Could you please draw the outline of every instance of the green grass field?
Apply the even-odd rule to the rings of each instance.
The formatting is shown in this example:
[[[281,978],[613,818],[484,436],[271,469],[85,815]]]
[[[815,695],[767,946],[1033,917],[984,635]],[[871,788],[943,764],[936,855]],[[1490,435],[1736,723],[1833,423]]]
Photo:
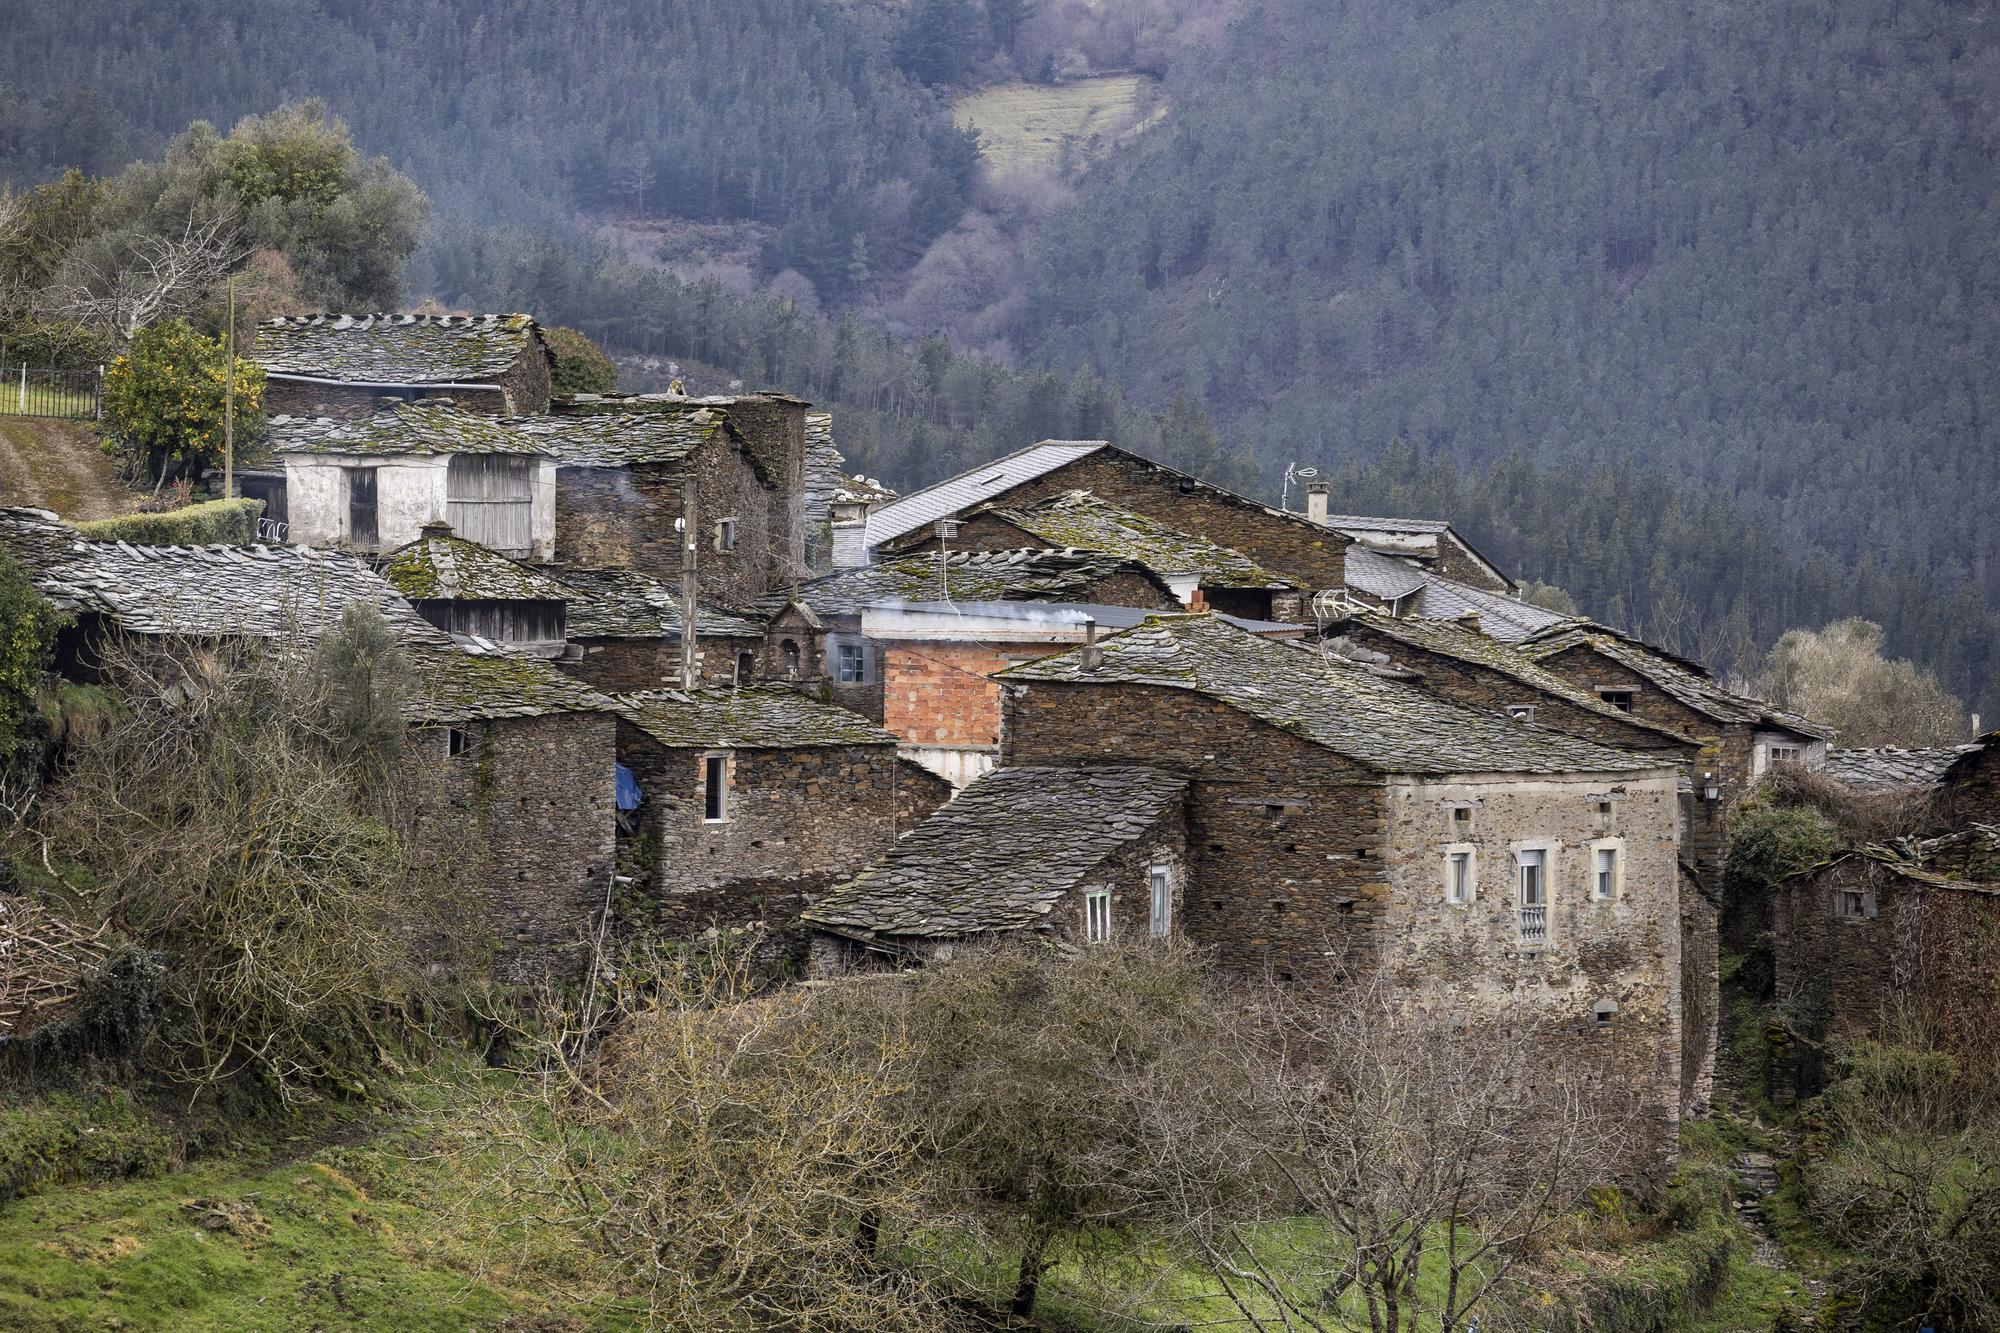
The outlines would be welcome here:
[[[1138,105],[1152,80],[1137,74],[1082,79],[1060,86],[1020,83],[998,84],[959,101],[953,112],[958,125],[979,130],[984,154],[997,170],[1021,165],[1051,168],[1065,165],[1065,145],[1069,146],[1070,165],[1079,166],[1113,146],[1122,136],[1143,128],[1162,113],[1156,111],[1142,121]]]

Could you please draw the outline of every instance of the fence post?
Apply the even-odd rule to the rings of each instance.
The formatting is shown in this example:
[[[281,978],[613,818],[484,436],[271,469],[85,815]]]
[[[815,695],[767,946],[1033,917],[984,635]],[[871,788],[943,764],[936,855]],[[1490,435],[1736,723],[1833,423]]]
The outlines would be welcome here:
[[[25,358],[20,373],[19,409],[20,415],[27,415],[27,365]]]
[[[94,419],[102,421],[103,417],[103,385],[105,370],[104,365],[100,364],[96,371],[96,391],[94,401]]]

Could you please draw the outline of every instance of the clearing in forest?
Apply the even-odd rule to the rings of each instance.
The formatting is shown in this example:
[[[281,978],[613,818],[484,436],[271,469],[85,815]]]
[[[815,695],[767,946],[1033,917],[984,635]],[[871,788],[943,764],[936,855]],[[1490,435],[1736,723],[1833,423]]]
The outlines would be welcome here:
[[[1163,105],[1141,116],[1142,96],[1155,82],[1143,75],[1111,75],[1078,80],[1057,86],[1016,82],[992,86],[960,100],[953,109],[956,124],[979,130],[983,154],[996,170],[1022,165],[1049,168],[1081,165],[1164,115]],[[1065,147],[1072,156],[1065,162]]]

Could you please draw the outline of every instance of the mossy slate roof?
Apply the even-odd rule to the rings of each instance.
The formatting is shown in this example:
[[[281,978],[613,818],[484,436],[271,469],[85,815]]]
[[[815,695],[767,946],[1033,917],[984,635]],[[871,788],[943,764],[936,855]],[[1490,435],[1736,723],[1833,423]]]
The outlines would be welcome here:
[[[531,567],[474,542],[453,535],[449,528],[426,528],[421,538],[385,556],[378,569],[384,579],[408,599],[563,601],[569,596],[565,587]]]
[[[1850,787],[1866,791],[1917,791],[1933,786],[1960,754],[1978,748],[1975,744],[1955,747],[1925,748],[1872,747],[1871,748],[1829,749],[1824,770],[1826,774]]]
[[[679,637],[682,622],[680,597],[673,587],[638,571],[620,568],[596,569],[548,566],[545,573],[562,586],[566,603],[566,632],[570,639]],[[697,603],[696,636],[761,637],[765,631],[762,621]]]
[[[300,376],[361,385],[487,384],[498,380],[536,340],[537,327],[531,316],[516,313],[455,316],[319,314],[271,319],[259,327],[254,357],[268,374]]]
[[[796,598],[823,614],[854,614],[866,607],[926,602],[1081,601],[1102,581],[1120,573],[1132,573],[1155,583],[1163,597],[1172,594],[1145,565],[1097,550],[1021,550],[948,553],[941,571],[936,553],[904,557],[883,563],[843,570],[802,585]]]
[[[293,546],[154,547],[86,540],[40,510],[0,510],[0,547],[19,561],[38,590],[59,606],[75,613],[103,615],[129,633],[197,639],[256,638],[283,641],[307,641],[336,627],[349,604],[376,608],[396,631],[419,684],[404,713],[413,722],[439,722],[577,712],[611,712],[612,702],[537,659],[471,653],[416,614],[414,608],[365,562],[343,553]]]
[[[1542,694],[1558,698],[1584,710],[1635,729],[1655,732],[1664,738],[1684,743],[1686,738],[1671,729],[1647,721],[1603,702],[1595,693],[1578,686],[1511,647],[1458,622],[1413,618],[1398,618],[1372,608],[1350,611],[1351,623],[1371,629],[1419,651],[1438,655],[1501,673]]]
[[[859,714],[837,706],[820,703],[784,686],[752,686],[735,688],[717,687],[688,691],[660,690],[615,696],[620,716],[662,745],[677,748],[755,748],[778,749],[852,746],[895,746],[898,737]]]
[[[1024,766],[995,768],[930,815],[866,872],[829,892],[801,915],[805,921],[863,937],[953,937],[1044,926],[1062,897],[1087,881],[1101,863],[1158,827],[1183,802],[1187,779],[1140,765],[1075,768]]]
[[[1132,560],[1162,575],[1198,575],[1202,587],[1294,589],[1302,585],[1259,565],[1247,555],[1169,526],[1104,499],[1087,490],[1074,490],[1027,509],[995,509],[996,515],[1019,528],[1060,546],[1100,551]]]
[[[1455,704],[1416,686],[1384,678],[1359,665],[1310,653],[1256,636],[1209,615],[1150,618],[1139,627],[1106,638],[1099,644],[1100,666],[1087,670],[1083,648],[1009,668],[994,675],[1002,683],[1133,684],[1182,690],[1208,697],[1383,774],[1419,774],[1626,772],[1660,768],[1661,760],[1633,755],[1533,724]]]
[[[417,403],[400,405],[357,420],[279,416],[270,419],[260,451],[271,454],[424,455],[468,453],[540,456],[550,452],[520,426],[525,419],[504,419],[447,406]]]
[[[1716,721],[1787,730],[1822,740],[1833,736],[1833,729],[1764,701],[1726,689],[1700,671],[1603,627],[1585,624],[1572,626],[1525,642],[1519,650],[1541,663],[1581,645],[1633,671],[1685,706]]]

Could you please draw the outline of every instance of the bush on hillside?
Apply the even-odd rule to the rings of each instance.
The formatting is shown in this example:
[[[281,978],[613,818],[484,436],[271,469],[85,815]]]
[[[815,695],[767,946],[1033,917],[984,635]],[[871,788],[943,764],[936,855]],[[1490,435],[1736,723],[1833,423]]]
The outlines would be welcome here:
[[[164,545],[249,544],[257,539],[257,522],[264,508],[263,500],[238,498],[208,501],[161,513],[142,513],[76,524],[78,531],[91,538],[109,541],[123,541],[137,545]]]
[[[40,703],[51,662],[55,635],[63,620],[61,613],[36,591],[15,563],[0,553],[0,782],[29,766],[41,747],[46,732]]]
[[[225,358],[221,341],[201,334],[184,321],[177,320],[142,328],[133,338],[128,352],[115,359],[104,376],[104,409],[113,430],[127,445],[144,455],[149,472],[164,476],[169,469],[191,474],[223,462],[226,387]],[[238,357],[235,366],[235,445],[239,451],[262,435],[264,374],[256,363]]]

